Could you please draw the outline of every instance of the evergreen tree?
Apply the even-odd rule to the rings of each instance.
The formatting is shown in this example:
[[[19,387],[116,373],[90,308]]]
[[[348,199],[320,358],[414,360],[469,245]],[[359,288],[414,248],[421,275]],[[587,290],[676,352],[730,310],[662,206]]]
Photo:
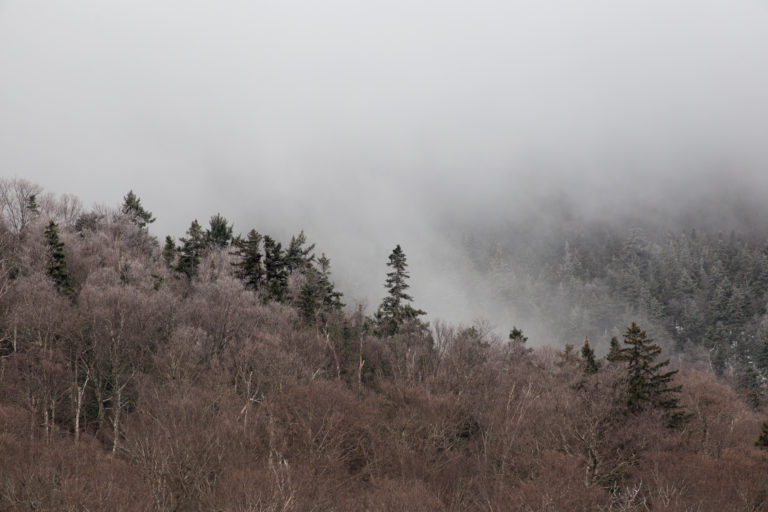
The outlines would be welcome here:
[[[409,288],[407,281],[409,277],[407,270],[406,256],[398,244],[389,257],[388,266],[393,270],[387,273],[387,277],[385,285],[389,293],[383,300],[375,316],[381,333],[385,335],[394,335],[406,321],[413,320],[426,313],[419,309],[415,309],[408,303],[414,299],[405,291]]]
[[[590,346],[588,338],[586,338],[583,347],[582,345],[581,353],[583,365],[583,370],[585,374],[590,375],[594,374],[598,372],[600,366],[595,357],[595,352]]]
[[[273,300],[280,302],[284,302],[287,297],[287,283],[289,272],[285,262],[285,254],[280,243],[268,236],[264,236],[264,253],[265,275],[268,297]]]
[[[318,261],[320,276],[320,287],[322,292],[323,306],[327,308],[339,310],[345,306],[345,304],[341,302],[342,293],[336,290],[334,285],[330,280],[330,261],[323,252]]]
[[[40,213],[39,206],[37,202],[37,194],[30,194],[27,199],[27,203],[26,207],[31,213],[36,215]]]
[[[261,247],[262,237],[259,233],[252,229],[248,234],[246,240],[239,237],[232,242],[235,249],[232,254],[240,259],[232,264],[235,268],[235,276],[242,281],[247,289],[254,291],[258,290],[261,286],[264,279],[264,269],[262,263],[262,258]]]
[[[611,338],[609,348],[609,352],[607,356],[608,361],[612,362],[618,360],[618,354],[620,350],[620,344],[616,336]]]
[[[214,216],[212,216],[209,222],[209,228],[206,232],[206,239],[209,247],[219,248],[223,248],[228,246],[232,240],[233,227],[219,212]]]
[[[514,325],[509,334],[508,339],[511,341],[519,343],[524,344],[528,341],[528,337],[524,335],[523,331],[519,328]]]
[[[103,218],[99,214],[92,212],[82,214],[76,219],[75,226],[75,230],[83,236],[85,236],[86,231],[90,231],[95,232],[99,226],[100,222]]]
[[[298,301],[298,306],[302,316],[306,322],[311,324],[320,321],[325,321],[329,312],[341,310],[344,305],[341,301],[342,294],[338,292],[330,281],[330,260],[323,254],[318,260],[319,270],[311,266],[305,274],[306,280],[301,289]]]
[[[181,245],[176,271],[184,274],[190,279],[197,275],[201,255],[206,245],[205,236],[201,227],[196,218],[191,224],[187,232],[187,237],[180,239]]]
[[[156,220],[151,213],[143,208],[141,204],[141,201],[132,190],[123,198],[123,204],[121,210],[123,214],[127,215],[130,220],[137,224],[140,228],[144,229],[148,224],[152,223]]]
[[[45,234],[49,255],[48,275],[53,281],[57,290],[61,293],[71,297],[74,293],[69,273],[67,268],[66,257],[64,251],[64,245],[59,238],[58,225],[53,221],[50,222],[44,233]]]
[[[315,244],[304,247],[307,241],[303,230],[296,236],[292,237],[288,248],[285,253],[284,263],[288,268],[289,272],[301,268],[314,261],[315,256],[311,253],[314,250]]]
[[[682,425],[691,416],[684,412],[679,404],[678,394],[683,387],[671,385],[677,370],[669,371],[663,371],[670,361],[655,362],[657,357],[661,352],[661,348],[657,345],[633,322],[624,335],[624,343],[626,347],[615,350],[608,356],[609,360],[626,363],[627,369],[626,407],[629,413],[638,413],[651,407],[664,410],[670,427]]]
[[[764,449],[768,449],[768,422],[763,422],[761,428],[761,432],[756,442],[755,441],[755,446]]]
[[[172,268],[175,261],[178,250],[175,243],[174,238],[168,235],[165,240],[165,244],[162,251],[162,257],[166,264],[167,268]]]

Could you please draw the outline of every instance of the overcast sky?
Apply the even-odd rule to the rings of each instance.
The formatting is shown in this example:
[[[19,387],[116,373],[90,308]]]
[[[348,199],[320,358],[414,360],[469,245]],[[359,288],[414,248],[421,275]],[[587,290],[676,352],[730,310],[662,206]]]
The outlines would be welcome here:
[[[446,219],[511,217],[520,204],[545,208],[538,198],[565,190],[580,203],[613,209],[644,193],[683,201],[694,191],[723,176],[768,194],[768,2],[764,0],[498,0],[453,1],[387,0],[259,1],[125,0],[0,0],[0,174],[39,182],[47,191],[75,193],[88,204],[98,201],[116,205],[130,188],[158,218],[152,229],[158,235],[181,235],[194,217],[203,222],[220,210],[241,232],[253,228],[284,237],[303,229],[332,258],[337,274],[345,274],[351,296],[373,300],[382,294],[386,256],[400,242],[410,260],[417,305],[446,317],[462,304],[443,308],[440,297],[461,293],[433,275],[447,251],[441,231]]]

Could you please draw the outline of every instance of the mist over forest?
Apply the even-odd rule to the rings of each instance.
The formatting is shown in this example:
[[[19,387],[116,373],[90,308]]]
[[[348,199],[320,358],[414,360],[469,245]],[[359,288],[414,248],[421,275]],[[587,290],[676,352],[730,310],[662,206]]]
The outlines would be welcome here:
[[[748,0],[609,2],[601,0],[353,1],[194,1],[0,0],[0,461],[0,510],[183,510],[768,510],[768,257],[768,5]]]
[[[342,0],[315,6],[305,2],[253,2],[214,8],[203,3],[101,2],[79,0],[41,9],[42,3],[5,1],[0,7],[0,109],[0,161],[4,175],[24,177],[56,193],[74,193],[87,203],[118,201],[128,189],[136,190],[159,217],[152,230],[159,236],[183,234],[191,218],[223,214],[242,230],[255,222],[284,237],[303,229],[345,270],[339,284],[348,295],[373,305],[381,298],[383,256],[398,242],[407,248],[414,271],[413,291],[433,317],[468,322],[484,316],[504,330],[516,312],[475,306],[493,299],[482,292],[469,297],[463,283],[483,278],[467,273],[463,251],[455,242],[464,234],[525,222],[561,222],[560,210],[575,219],[658,223],[665,228],[695,224],[714,230],[758,230],[766,181],[768,124],[765,7],[756,2],[652,2],[642,4],[482,1],[470,9],[457,2],[374,2],[364,8]]]

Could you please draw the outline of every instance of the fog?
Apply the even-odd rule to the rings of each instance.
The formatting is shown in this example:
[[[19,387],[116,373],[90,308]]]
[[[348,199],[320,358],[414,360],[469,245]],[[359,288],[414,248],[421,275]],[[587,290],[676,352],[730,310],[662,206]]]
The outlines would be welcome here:
[[[437,318],[468,322],[483,315],[505,328],[514,322],[514,312],[493,311],[461,286],[474,276],[455,276],[466,262],[454,243],[458,231],[541,214],[565,202],[590,219],[642,215],[673,218],[693,209],[707,212],[706,221],[728,223],[734,204],[757,203],[768,191],[768,4],[758,0],[614,1],[341,1],[70,1],[0,0],[0,174],[33,180],[54,193],[74,193],[85,201],[115,204],[132,188],[158,219],[151,229],[157,236],[181,235],[194,217],[203,222],[219,211],[242,233],[253,228],[285,239],[301,229],[329,256],[348,303],[364,300],[372,310],[382,297],[387,255],[398,242],[408,255],[416,304]]]

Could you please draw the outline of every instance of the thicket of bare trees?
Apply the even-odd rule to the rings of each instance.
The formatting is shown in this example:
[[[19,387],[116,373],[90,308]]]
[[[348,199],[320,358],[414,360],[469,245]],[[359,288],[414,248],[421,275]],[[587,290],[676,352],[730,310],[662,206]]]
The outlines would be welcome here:
[[[627,412],[627,371],[621,363],[602,360],[596,373],[573,348],[527,350],[522,337],[503,341],[481,325],[465,328],[436,323],[431,329],[405,329],[383,337],[362,311],[327,310],[321,325],[290,301],[267,301],[235,275],[238,255],[215,246],[202,253],[196,275],[189,279],[164,262],[159,244],[144,228],[120,211],[78,212],[21,180],[2,180],[0,250],[0,510],[215,510],[248,511],[362,510],[520,510],[543,511],[578,510],[768,510],[768,452],[755,445],[766,411],[748,404],[704,366],[686,365],[674,378],[680,404],[691,418],[671,429],[664,410],[649,407]],[[51,256],[44,232],[52,219],[57,222],[73,293],[62,294],[48,274]],[[23,198],[35,194],[35,206]]]

